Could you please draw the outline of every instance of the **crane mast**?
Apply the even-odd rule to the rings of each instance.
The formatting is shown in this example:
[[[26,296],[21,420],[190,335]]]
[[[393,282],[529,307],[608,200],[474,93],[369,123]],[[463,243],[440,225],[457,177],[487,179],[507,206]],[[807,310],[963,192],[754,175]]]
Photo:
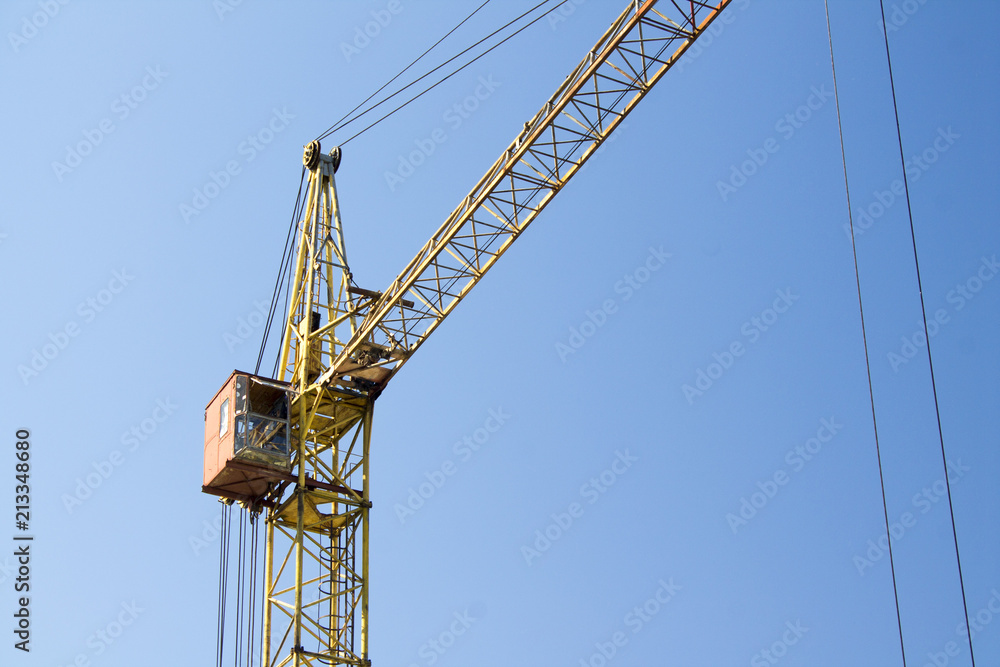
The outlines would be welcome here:
[[[290,468],[261,473],[268,481],[265,494],[229,496],[265,512],[264,603],[262,633],[263,666],[370,665],[368,634],[369,552],[369,456],[374,402],[400,368],[727,5],[731,1],[633,0],[412,260],[384,291],[371,291],[355,286],[348,263],[335,185],[340,149],[322,155],[318,141],[307,145],[303,159],[308,175],[306,203],[298,227],[293,279],[279,363],[281,387],[287,382]],[[220,424],[206,420],[207,432]],[[226,490],[205,490],[226,497]]]
[[[367,665],[368,549],[368,521],[369,501],[368,469],[373,401],[372,384],[358,376],[349,387],[316,379],[357,329],[357,309],[367,307],[372,295],[354,287],[345,249],[334,175],[340,163],[339,149],[322,156],[317,142],[308,145],[302,160],[309,173],[303,220],[300,224],[289,310],[281,349],[279,380],[290,380],[293,394],[290,410],[293,439],[292,464],[295,480],[278,483],[270,494],[272,504],[266,515],[264,576],[265,580],[262,642],[265,665]]]

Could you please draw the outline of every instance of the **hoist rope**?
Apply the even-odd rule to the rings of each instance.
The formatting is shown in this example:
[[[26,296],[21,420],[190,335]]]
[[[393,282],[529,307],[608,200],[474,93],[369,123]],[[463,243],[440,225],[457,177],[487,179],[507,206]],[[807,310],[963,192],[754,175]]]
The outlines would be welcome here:
[[[217,646],[216,667],[222,667],[224,648],[226,605],[226,584],[228,573],[228,545],[231,516],[231,506],[227,503],[219,503],[222,505],[220,525],[220,556],[218,612],[217,627]]]
[[[235,667],[241,667],[242,629],[243,607],[244,565],[245,549],[245,520],[246,512],[241,510],[240,514],[238,540],[238,563],[236,587],[236,597],[235,640],[234,663]]]
[[[906,665],[897,582],[896,577],[891,535],[889,531],[889,522],[884,477],[878,433],[869,350],[868,346],[857,252],[850,195],[848,174],[839,99],[839,91],[837,81],[828,0],[824,0],[830,52],[835,102],[847,205],[851,235],[852,248],[862,336],[865,356],[867,377],[880,484],[889,560],[893,589],[899,639],[903,667]]]
[[[248,593],[249,609],[247,628],[247,634],[246,663],[249,667],[253,667],[256,653],[255,639],[256,635],[256,612],[257,590],[257,569],[258,535],[257,514],[250,512],[249,519],[250,523],[249,574],[249,589]]]
[[[236,607],[233,621],[235,626],[234,649],[234,666],[239,667],[245,664],[251,667],[255,664],[257,630],[256,597],[259,589],[257,583],[257,553],[259,549],[258,513],[241,507],[238,526],[237,545],[237,572],[235,585]],[[225,654],[225,630],[227,611],[229,557],[231,549],[232,515],[231,503],[223,503],[220,531],[219,609],[217,639],[216,666],[222,667]],[[249,518],[249,531],[246,525]],[[245,643],[245,659],[243,653]]]
[[[897,139],[902,170],[905,196],[921,310],[938,434],[952,530],[959,581],[972,667],[975,667],[975,661],[964,581],[948,469],[936,383],[931,351],[931,345],[919,263],[911,203],[906,172],[904,148],[903,147],[888,35],[887,25],[885,20],[884,1],[880,0],[880,4],[883,32],[897,135]]]

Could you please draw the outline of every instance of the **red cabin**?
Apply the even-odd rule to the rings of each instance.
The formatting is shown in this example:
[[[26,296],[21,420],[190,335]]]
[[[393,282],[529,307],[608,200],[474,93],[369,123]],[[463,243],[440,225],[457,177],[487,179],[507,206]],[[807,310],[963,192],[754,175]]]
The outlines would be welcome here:
[[[291,389],[289,384],[235,370],[207,406],[205,413],[205,454],[203,492],[234,500],[251,501],[261,498],[273,482],[289,479],[291,463],[290,425],[289,416]]]

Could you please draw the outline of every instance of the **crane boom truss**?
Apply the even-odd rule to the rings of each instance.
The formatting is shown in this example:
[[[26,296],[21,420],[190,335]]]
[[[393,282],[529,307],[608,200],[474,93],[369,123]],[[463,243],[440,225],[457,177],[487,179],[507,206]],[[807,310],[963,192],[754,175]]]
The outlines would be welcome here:
[[[318,142],[308,146],[303,160],[310,174],[304,218],[299,224],[298,249],[279,365],[281,380],[289,380],[293,397],[289,413],[293,473],[271,487],[261,506],[267,506],[262,641],[262,666],[370,665],[368,634],[369,453],[374,403],[386,383],[472,288],[730,1],[665,0],[665,13],[654,8],[657,0],[633,0],[578,66],[385,292],[366,291],[353,285],[342,232],[334,175],[339,164],[339,150],[320,156]]]
[[[731,1],[721,0],[715,4],[693,0],[662,2],[663,12],[656,8],[657,0],[635,1],[625,10],[547,102],[395,280],[364,313],[364,320],[319,381],[342,381],[362,367],[382,370],[380,386],[387,382],[465,296],[659,80]]]

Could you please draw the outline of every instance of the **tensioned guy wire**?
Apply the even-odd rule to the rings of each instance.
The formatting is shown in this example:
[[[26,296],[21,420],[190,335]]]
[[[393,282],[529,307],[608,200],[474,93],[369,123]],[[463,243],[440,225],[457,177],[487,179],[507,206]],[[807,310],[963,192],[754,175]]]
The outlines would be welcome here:
[[[370,112],[447,65],[541,7],[557,0],[543,0],[522,14],[442,63],[382,100],[363,111],[331,128],[318,138],[321,139],[346,126]],[[424,89],[419,93],[344,141],[340,142],[342,146],[406,106],[511,39],[521,32],[546,16],[549,12],[544,12],[494,45],[465,64],[460,66],[438,81]]]
[[[320,140],[328,136],[334,131],[339,128],[341,123],[349,116],[356,111],[392,83],[412,67],[425,56],[470,19],[492,0],[486,0],[449,31],[404,68],[342,117],[332,126],[318,137]]]
[[[891,89],[899,152],[903,174],[903,180],[919,296],[926,344],[932,391],[946,487],[961,594],[972,667],[975,667],[975,661],[964,581],[952,498],[939,404],[931,350],[931,345],[921,278],[912,210],[906,173],[905,156],[903,147],[888,35],[885,19],[884,2],[880,0],[880,6],[890,85]]]
[[[824,0],[830,52],[835,102],[847,205],[851,235],[851,239],[862,335],[865,358],[875,444],[878,464],[880,484],[892,582],[900,648],[903,667],[906,665],[898,591],[892,547],[892,539],[889,533],[889,523],[883,470],[879,440],[870,361],[863,307],[863,302],[851,203],[840,107],[833,46],[828,0]]]
[[[258,374],[273,321],[277,304],[278,296],[281,291],[282,278],[285,274],[286,263],[290,263],[290,251],[292,235],[300,216],[302,201],[302,190],[305,179],[305,167],[303,167],[301,173],[298,193],[291,218],[280,265],[262,338],[254,373]]]

